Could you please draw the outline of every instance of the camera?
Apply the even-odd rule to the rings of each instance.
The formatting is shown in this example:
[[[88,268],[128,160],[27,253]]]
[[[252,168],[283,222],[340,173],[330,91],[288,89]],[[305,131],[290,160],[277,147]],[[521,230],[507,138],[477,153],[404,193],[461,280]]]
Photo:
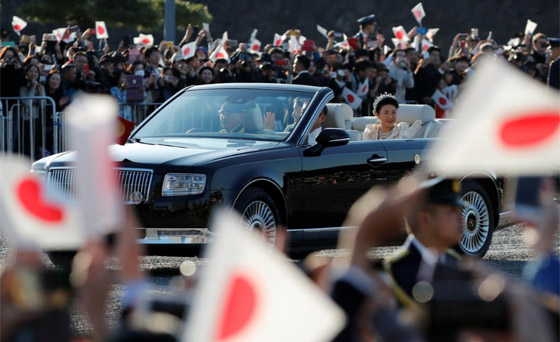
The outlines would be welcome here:
[[[9,64],[14,62],[14,59],[11,55],[10,57],[6,57],[5,60],[6,63]]]

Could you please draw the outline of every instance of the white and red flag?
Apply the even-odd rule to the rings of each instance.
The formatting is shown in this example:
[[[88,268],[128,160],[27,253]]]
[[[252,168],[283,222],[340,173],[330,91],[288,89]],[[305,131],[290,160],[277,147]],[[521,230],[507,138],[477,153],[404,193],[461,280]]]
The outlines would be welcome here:
[[[327,39],[329,39],[327,29],[326,29],[319,25],[316,26],[316,27],[319,33],[325,37]]]
[[[109,34],[108,33],[107,28],[104,21],[97,21],[95,22],[96,26],[96,38],[99,39],[105,39],[109,38]]]
[[[357,95],[361,97],[362,97],[366,96],[369,90],[369,82],[367,78],[366,78],[364,82],[359,85],[358,91]]]
[[[343,313],[332,301],[286,258],[270,246],[263,237],[250,232],[241,223],[242,218],[231,212],[222,211],[216,215],[213,227],[217,239],[209,246],[207,256],[210,260],[201,274],[199,285],[190,310],[182,341],[231,342],[235,341],[254,342],[280,342],[291,341],[308,342],[331,341],[343,326],[345,318]]]
[[[229,55],[225,49],[221,44],[212,54],[209,59],[214,62],[218,59],[225,59],[229,62],[228,63],[230,62]]]
[[[429,41],[427,39],[423,39],[422,42],[422,52],[426,52],[429,48],[433,46],[433,44]]]
[[[463,176],[469,172],[489,170],[501,176],[544,175],[557,174],[560,170],[560,104],[557,91],[549,89],[516,69],[500,59],[493,60],[483,60],[457,100],[451,115],[454,119],[441,129],[441,138],[428,151],[426,162],[427,171],[450,176]]]
[[[396,49],[404,49],[409,45],[404,41],[399,41],[399,40],[395,38],[391,38],[392,42],[394,45]]]
[[[145,34],[140,33],[139,36],[134,38],[134,44],[136,45],[153,46],[154,44],[154,39],[152,34],[145,35]]]
[[[421,22],[422,20],[425,16],[425,11],[424,11],[422,3],[421,2],[414,6],[411,11],[415,18],[417,22],[421,25]]]
[[[54,29],[52,32],[55,36],[58,42],[64,41],[65,43],[69,43],[74,41],[75,40],[77,36],[76,32],[71,32],[66,28],[57,28],[59,29]]]
[[[433,37],[439,32],[439,28],[429,28],[426,34],[426,38],[431,42],[433,42]]]
[[[196,50],[196,42],[192,42],[187,44],[186,44],[181,47],[181,53],[184,58],[187,59],[194,57]]]
[[[76,172],[78,199],[87,232],[94,237],[103,235],[119,229],[124,222],[123,205],[124,200],[116,174],[117,165],[110,156],[110,146],[116,142],[118,133],[117,129],[118,105],[113,97],[101,95],[85,95],[74,100],[67,110],[68,122],[72,148],[76,151]]]
[[[258,52],[260,50],[261,46],[261,42],[257,39],[256,38],[250,42],[249,46],[251,51],[254,52]]]
[[[13,16],[12,23],[12,27],[14,30],[19,35],[22,30],[27,26],[27,22],[20,18],[16,16]]]
[[[392,29],[396,39],[399,41],[406,42],[408,42],[410,38],[409,37],[406,31],[403,26],[399,26],[397,27],[393,27]]]
[[[348,87],[344,87],[342,93],[342,95],[344,99],[354,110],[359,108],[362,102],[362,99],[355,93],[351,91]]]
[[[30,173],[31,164],[28,159],[17,156],[9,157],[0,155],[0,176],[2,180],[0,187],[0,210],[5,221],[2,225],[9,244],[17,248],[40,248],[44,250],[75,250],[84,244],[85,237],[78,209],[62,199],[65,197],[58,191],[62,189],[47,187],[44,179],[34,173]],[[63,189],[70,192],[74,189]]]
[[[282,36],[276,33],[275,32],[273,43],[274,46],[281,46],[282,42]]]

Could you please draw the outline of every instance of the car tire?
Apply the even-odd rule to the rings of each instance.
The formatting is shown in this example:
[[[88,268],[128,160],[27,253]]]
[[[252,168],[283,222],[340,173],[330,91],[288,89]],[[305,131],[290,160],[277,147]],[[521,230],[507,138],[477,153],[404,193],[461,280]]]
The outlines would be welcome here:
[[[251,231],[256,230],[260,231],[266,238],[269,242],[274,243],[276,238],[276,225],[280,225],[281,221],[279,211],[273,198],[265,191],[259,188],[249,188],[240,195],[234,207],[243,218],[245,223]]]
[[[481,258],[485,255],[490,246],[494,229],[496,225],[496,219],[493,205],[487,192],[479,182],[467,179],[462,182],[461,196],[464,203],[462,210],[463,234],[457,249],[460,253]]]

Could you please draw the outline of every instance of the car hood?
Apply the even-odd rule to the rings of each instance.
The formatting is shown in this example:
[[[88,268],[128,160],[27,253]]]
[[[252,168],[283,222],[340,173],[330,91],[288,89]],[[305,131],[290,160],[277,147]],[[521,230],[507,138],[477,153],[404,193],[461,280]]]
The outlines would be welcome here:
[[[212,139],[152,138],[148,138],[138,142],[127,143],[126,145],[113,145],[109,148],[113,161],[120,162],[153,165],[187,165],[194,166],[221,159],[255,151],[276,148],[283,143],[275,142],[232,139]],[[50,160],[50,166],[72,163],[76,160],[76,152],[70,152],[61,154]]]

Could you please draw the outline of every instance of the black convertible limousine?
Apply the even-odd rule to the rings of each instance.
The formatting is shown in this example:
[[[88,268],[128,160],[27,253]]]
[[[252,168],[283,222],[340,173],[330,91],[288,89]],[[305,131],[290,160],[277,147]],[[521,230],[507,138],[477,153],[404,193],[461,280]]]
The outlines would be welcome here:
[[[330,103],[334,93],[328,88],[275,84],[217,84],[186,88],[162,105],[136,128],[125,145],[113,145],[110,150],[112,156],[120,165],[116,172],[120,180],[125,202],[136,208],[145,233],[141,243],[163,246],[199,245],[211,241],[212,233],[208,228],[211,212],[215,207],[227,206],[239,210],[251,229],[261,230],[269,239],[274,239],[277,224],[287,226],[291,251],[308,251],[335,245],[339,231],[352,227],[342,227],[348,208],[372,186],[396,182],[423,161],[424,152],[444,122],[436,120],[433,109],[424,105],[401,105],[397,120],[411,122],[421,119],[422,127],[414,139],[380,140],[361,140],[365,125],[376,121],[375,117],[353,117],[352,109],[346,104]],[[467,174],[463,180],[463,200],[464,234],[460,246],[466,254],[483,255],[490,245],[493,231],[499,220],[501,197],[501,183],[489,172]],[[75,155],[70,151],[37,160],[33,165],[33,172],[45,173],[49,183],[66,191],[69,197],[73,196]],[[317,144],[309,144],[308,136],[315,121],[325,105],[328,110],[325,128],[316,139]]]

